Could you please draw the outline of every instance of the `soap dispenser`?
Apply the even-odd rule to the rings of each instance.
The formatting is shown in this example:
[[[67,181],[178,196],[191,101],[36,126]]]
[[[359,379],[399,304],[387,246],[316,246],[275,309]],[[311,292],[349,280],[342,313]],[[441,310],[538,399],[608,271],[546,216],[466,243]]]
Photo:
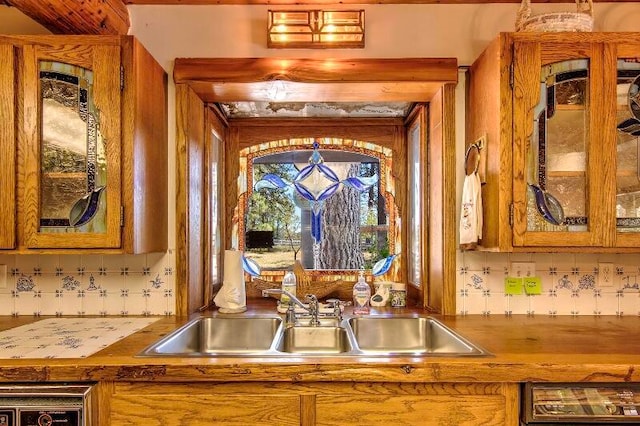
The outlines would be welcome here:
[[[296,289],[297,285],[295,273],[288,271],[285,275],[282,281],[281,289],[286,291],[295,297],[296,295]],[[281,304],[286,305],[293,303],[290,299],[289,296],[283,293],[280,298]]]
[[[353,288],[353,313],[357,315],[368,315],[370,312],[370,308],[369,306],[371,294],[371,290],[369,286],[366,282],[364,276],[364,271],[360,271],[358,280],[357,281]]]

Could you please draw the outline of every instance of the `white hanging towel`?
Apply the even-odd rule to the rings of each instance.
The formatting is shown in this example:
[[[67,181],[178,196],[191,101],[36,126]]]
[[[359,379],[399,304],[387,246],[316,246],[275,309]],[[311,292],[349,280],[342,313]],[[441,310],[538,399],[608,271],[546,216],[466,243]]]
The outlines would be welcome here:
[[[224,270],[223,285],[214,299],[214,303],[219,307],[219,312],[224,313],[240,313],[246,311],[246,294],[244,276],[244,272],[242,264],[242,252],[235,250],[226,250],[224,256]]]
[[[481,184],[477,171],[465,176],[463,185],[461,206],[460,229],[460,245],[461,249],[474,249],[482,235],[483,220],[482,207]]]

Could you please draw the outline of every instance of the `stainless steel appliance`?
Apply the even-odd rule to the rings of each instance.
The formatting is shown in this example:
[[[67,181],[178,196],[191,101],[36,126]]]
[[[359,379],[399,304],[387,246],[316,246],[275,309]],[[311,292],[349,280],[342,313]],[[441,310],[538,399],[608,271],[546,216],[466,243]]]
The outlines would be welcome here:
[[[521,421],[521,425],[590,425],[619,425],[640,424],[640,383],[528,383],[523,386],[523,403]]]
[[[96,403],[92,385],[82,384],[53,384],[49,385],[27,384],[0,384],[0,426],[98,426],[93,416]]]

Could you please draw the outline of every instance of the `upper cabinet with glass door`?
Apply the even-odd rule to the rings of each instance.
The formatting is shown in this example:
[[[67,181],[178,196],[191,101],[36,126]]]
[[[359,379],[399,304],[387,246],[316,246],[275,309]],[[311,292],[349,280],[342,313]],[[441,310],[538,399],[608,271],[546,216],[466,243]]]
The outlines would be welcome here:
[[[640,247],[640,40],[636,36],[636,44],[624,42],[613,45],[610,49],[615,49],[616,67],[615,137],[616,155],[615,199],[616,235],[616,246],[621,247]]]
[[[14,221],[17,237],[8,247],[21,252],[56,249],[101,250],[134,253],[166,250],[166,144],[166,73],[133,37],[77,36],[7,37],[0,39],[5,45],[12,46],[12,59],[16,61],[18,72],[13,78],[17,92],[14,119],[16,129],[17,181],[16,187],[17,217]]]
[[[72,247],[77,248],[93,247],[118,248],[121,244],[119,207],[121,203],[120,182],[120,141],[119,62],[120,45],[75,45],[55,46],[36,44],[23,45],[23,71],[20,77],[23,104],[22,127],[24,138],[20,143],[20,152],[24,154],[24,186],[19,205],[24,223],[24,243],[30,248]]]
[[[640,125],[636,128],[633,99],[638,90],[633,80],[639,75],[640,35],[634,34],[515,33],[501,35],[471,67],[468,144],[483,136],[487,136],[485,183],[483,188],[485,224],[482,247],[502,251],[531,251],[542,250],[565,251],[632,251],[631,247],[640,247],[640,206],[638,170],[638,141]]]

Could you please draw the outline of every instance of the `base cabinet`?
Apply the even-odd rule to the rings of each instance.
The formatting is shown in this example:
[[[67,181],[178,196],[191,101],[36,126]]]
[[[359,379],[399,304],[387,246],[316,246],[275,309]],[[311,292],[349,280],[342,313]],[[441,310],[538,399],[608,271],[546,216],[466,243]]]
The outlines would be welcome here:
[[[514,425],[518,423],[518,384],[480,383],[475,384],[455,383],[275,383],[268,382],[248,383],[174,383],[170,384],[128,383],[114,383],[109,400],[111,426],[158,425],[254,425],[348,426],[353,425],[449,425],[453,426]]]
[[[244,425],[267,426],[280,425],[285,426],[301,424],[301,411],[300,394],[278,384],[262,383],[184,383],[180,384],[116,383],[113,387],[113,393],[110,399],[110,410],[111,426],[123,425],[179,425],[183,426],[214,425]]]
[[[371,425],[507,425],[505,418],[504,398],[499,395],[433,395],[427,394],[405,395],[376,395],[370,396],[354,394],[350,394],[342,396],[316,396],[316,424],[328,426]]]

